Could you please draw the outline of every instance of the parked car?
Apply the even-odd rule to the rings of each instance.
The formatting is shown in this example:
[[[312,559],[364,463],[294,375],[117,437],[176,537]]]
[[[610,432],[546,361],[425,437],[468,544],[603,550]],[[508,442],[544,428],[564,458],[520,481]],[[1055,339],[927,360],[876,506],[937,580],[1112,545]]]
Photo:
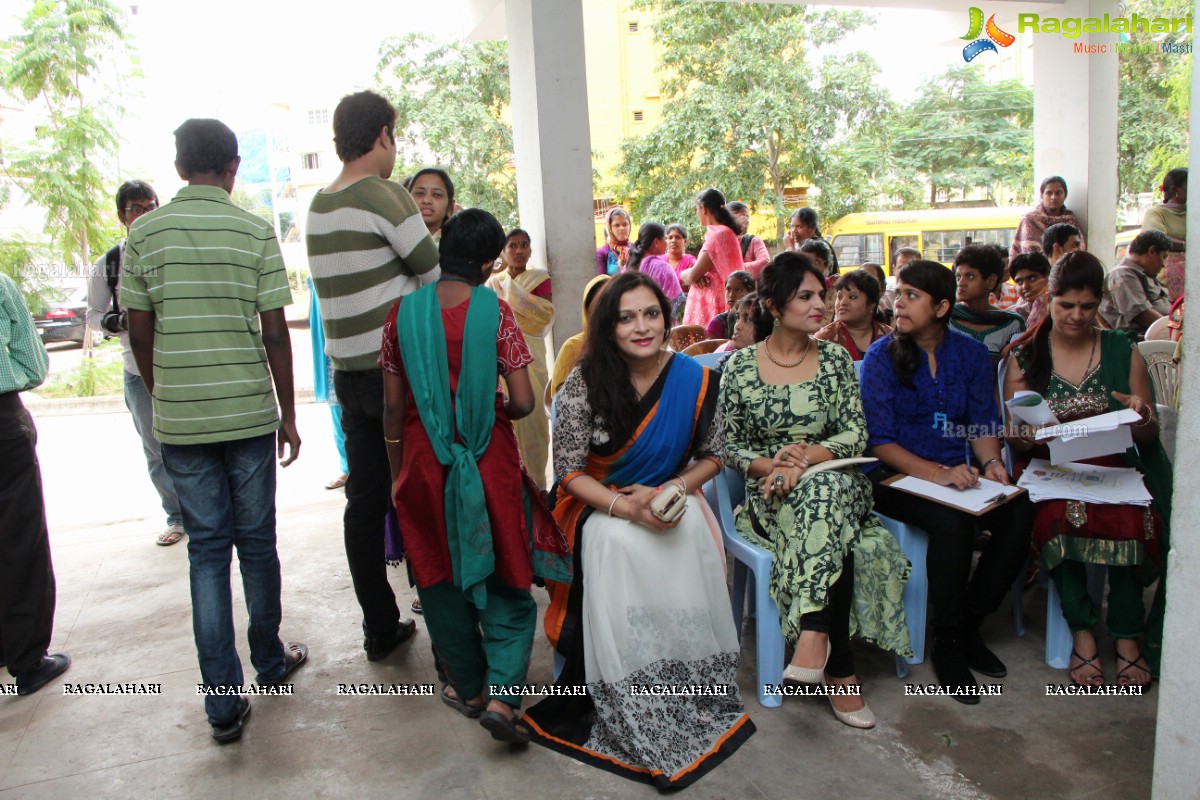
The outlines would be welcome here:
[[[34,315],[34,324],[44,343],[73,342],[83,345],[86,331],[87,291],[86,283],[73,288],[48,290],[50,301]]]

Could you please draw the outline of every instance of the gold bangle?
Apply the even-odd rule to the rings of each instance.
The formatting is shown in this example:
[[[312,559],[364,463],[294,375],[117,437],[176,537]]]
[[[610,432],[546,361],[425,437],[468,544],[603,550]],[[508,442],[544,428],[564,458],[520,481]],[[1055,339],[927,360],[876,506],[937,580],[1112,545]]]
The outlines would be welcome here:
[[[400,443],[401,439],[397,438],[395,439],[387,438],[385,435],[384,439],[385,443],[396,444]]]
[[[935,482],[934,477],[938,471],[944,469],[949,469],[944,465],[938,464],[932,472],[927,480],[931,482]]]

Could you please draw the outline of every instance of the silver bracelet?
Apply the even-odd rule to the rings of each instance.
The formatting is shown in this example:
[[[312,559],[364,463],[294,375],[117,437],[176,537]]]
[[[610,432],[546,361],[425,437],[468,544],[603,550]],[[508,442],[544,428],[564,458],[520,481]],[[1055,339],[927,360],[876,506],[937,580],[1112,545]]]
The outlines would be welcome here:
[[[992,464],[1001,461],[1000,457],[993,457],[982,464],[980,471],[981,473],[985,472],[988,467]]]
[[[607,512],[610,517],[613,516],[613,510],[617,502],[622,499],[623,495],[619,493],[615,493],[615,496],[609,507]]]
[[[682,474],[678,474],[674,477],[678,478],[682,485],[682,489],[684,494],[688,494],[688,485],[686,480]]]

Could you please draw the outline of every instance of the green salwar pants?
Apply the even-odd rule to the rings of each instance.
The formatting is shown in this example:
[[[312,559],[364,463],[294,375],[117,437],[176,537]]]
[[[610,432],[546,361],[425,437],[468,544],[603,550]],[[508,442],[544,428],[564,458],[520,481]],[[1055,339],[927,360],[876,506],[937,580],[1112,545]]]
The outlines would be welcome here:
[[[1107,622],[1108,634],[1114,638],[1139,638],[1145,631],[1145,608],[1143,600],[1143,588],[1135,578],[1133,566],[1107,566],[1109,589]],[[1059,592],[1063,614],[1071,630],[1076,632],[1091,628],[1099,621],[1100,607],[1088,593],[1086,563],[1068,560],[1051,570],[1050,574]]]
[[[430,637],[455,691],[464,700],[477,697],[492,687],[523,687],[528,668],[537,615],[536,603],[529,589],[514,589],[492,575],[486,581],[487,605],[485,609],[477,609],[462,591],[447,581],[430,587],[417,589]],[[521,704],[521,695],[500,692],[492,697],[518,709]]]

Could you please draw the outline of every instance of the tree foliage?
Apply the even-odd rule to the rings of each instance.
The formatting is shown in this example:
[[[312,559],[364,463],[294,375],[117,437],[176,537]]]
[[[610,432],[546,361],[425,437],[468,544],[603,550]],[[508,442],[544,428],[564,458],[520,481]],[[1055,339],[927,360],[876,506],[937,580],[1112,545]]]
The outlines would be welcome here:
[[[29,103],[32,111],[45,115],[33,141],[12,146],[5,172],[35,204],[46,208],[46,234],[54,249],[69,264],[90,264],[93,251],[104,249],[116,233],[105,176],[118,147],[116,115],[120,74],[132,58],[125,41],[123,12],[109,0],[34,0],[22,23],[23,30],[6,41],[0,67],[0,80],[6,92]]]
[[[693,194],[707,186],[717,186],[726,196],[775,213],[781,239],[785,216],[784,189],[809,181],[823,188],[816,207],[848,205],[847,199],[825,191],[825,178],[843,170],[837,151],[854,129],[878,126],[890,107],[884,92],[873,84],[879,67],[863,52],[836,53],[816,62],[810,50],[839,42],[870,19],[861,12],[815,10],[801,6],[741,3],[707,3],[699,14],[696,5],[686,0],[635,0],[634,6],[656,12],[655,37],[662,47],[663,118],[650,133],[622,144],[621,191],[632,199],[636,218],[686,222],[698,231],[693,208]]]
[[[922,85],[919,95],[897,118],[899,134],[896,144],[900,168],[924,176],[929,186],[929,203],[934,203],[939,189],[968,189],[984,186],[990,193],[1001,186],[1027,197],[1032,181],[1032,131],[1033,101],[1032,90],[1016,79],[987,83],[978,67],[964,64],[949,69]]]
[[[463,205],[484,208],[509,228],[517,223],[512,127],[504,118],[510,103],[507,43],[493,41],[441,43],[423,34],[410,34],[401,38],[389,38],[381,44],[376,79],[379,90],[396,105],[398,112],[400,163],[413,167],[439,164],[448,171],[455,183],[456,199]]]
[[[1155,49],[1150,52],[1132,51],[1120,53],[1118,115],[1118,174],[1121,197],[1128,200],[1138,193],[1156,191],[1167,170],[1188,164],[1190,112],[1191,56],[1161,52],[1162,41],[1191,42],[1191,34],[1166,36],[1147,33],[1133,33],[1129,38],[1133,45],[1150,45]],[[1145,16],[1183,17],[1192,12],[1191,0],[1130,0],[1127,13]]]

